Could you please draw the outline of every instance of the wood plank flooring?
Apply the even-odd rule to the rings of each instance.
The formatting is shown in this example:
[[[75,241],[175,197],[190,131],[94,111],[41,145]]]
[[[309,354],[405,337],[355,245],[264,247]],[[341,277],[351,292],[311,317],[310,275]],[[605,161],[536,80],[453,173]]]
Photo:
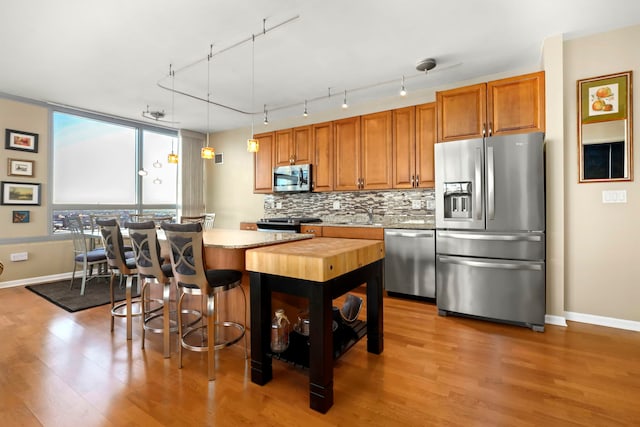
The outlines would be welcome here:
[[[117,318],[115,332],[110,334],[108,306],[70,314],[23,288],[0,289],[0,425],[5,426],[237,426],[248,425],[275,426],[323,426],[346,425],[389,426],[635,426],[640,424],[640,333],[571,322],[568,328],[547,325],[544,334],[524,328],[456,317],[439,317],[434,304],[391,298],[384,298],[385,351],[379,356],[367,353],[363,340],[336,362],[334,373],[335,404],[325,416],[309,409],[307,372],[274,360],[274,380],[262,387],[250,382],[249,361],[244,359],[241,347],[235,346],[217,352],[217,381],[207,382],[205,355],[185,351],[184,369],[178,369],[175,344],[170,359],[163,359],[161,335],[149,334],[145,351],[140,349],[139,323],[134,324],[134,340],[126,342],[124,321]]]

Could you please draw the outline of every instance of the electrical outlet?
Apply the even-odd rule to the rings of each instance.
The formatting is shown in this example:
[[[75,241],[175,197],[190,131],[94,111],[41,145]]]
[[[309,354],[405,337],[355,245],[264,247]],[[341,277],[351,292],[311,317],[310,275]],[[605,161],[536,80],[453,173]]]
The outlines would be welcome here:
[[[421,201],[422,200],[412,200],[412,209],[421,209],[422,206]]]
[[[339,210],[341,207],[340,201],[334,201],[333,204],[333,209],[335,210]]]
[[[426,209],[429,210],[434,210],[435,208],[435,200],[429,199],[427,200],[426,201]]]
[[[13,261],[23,261],[28,260],[28,253],[26,252],[21,252],[19,253],[14,253],[10,254],[10,260]]]
[[[282,206],[282,202],[277,202],[276,204],[276,208],[278,209],[282,209],[283,205]]]

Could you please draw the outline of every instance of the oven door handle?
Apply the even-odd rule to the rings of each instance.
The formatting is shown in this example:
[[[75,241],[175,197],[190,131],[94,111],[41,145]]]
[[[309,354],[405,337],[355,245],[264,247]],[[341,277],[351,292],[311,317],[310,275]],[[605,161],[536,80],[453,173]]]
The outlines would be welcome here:
[[[538,271],[542,270],[542,265],[538,263],[515,263],[500,261],[494,261],[470,260],[472,259],[454,257],[439,255],[437,260],[442,263],[455,264],[469,267],[502,269],[507,270],[527,270]]]

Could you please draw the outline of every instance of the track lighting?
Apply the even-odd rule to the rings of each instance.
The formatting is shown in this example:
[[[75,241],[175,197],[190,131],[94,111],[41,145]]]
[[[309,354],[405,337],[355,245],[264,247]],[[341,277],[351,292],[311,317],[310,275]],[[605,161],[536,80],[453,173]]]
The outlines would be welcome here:
[[[147,176],[148,174],[148,172],[143,168],[138,171],[138,175],[141,176]]]
[[[344,97],[342,107],[343,109],[347,109],[348,108],[347,97],[347,92],[348,91],[344,90]]]
[[[162,168],[162,163],[157,160],[151,165],[155,168]]]
[[[265,126],[269,124],[268,120],[268,116],[266,107],[266,103],[264,106],[264,120],[263,122]]]
[[[400,96],[406,96],[407,92],[405,86],[405,78],[406,77],[402,76],[401,88],[400,93],[399,91]]]

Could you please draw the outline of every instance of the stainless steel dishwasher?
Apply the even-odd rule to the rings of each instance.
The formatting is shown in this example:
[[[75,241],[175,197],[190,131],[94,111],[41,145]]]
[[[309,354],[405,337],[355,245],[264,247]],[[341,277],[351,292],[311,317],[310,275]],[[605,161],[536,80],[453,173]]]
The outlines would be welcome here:
[[[403,229],[385,229],[384,235],[385,247],[385,288],[387,292],[421,297],[436,298],[435,247],[435,230]]]

